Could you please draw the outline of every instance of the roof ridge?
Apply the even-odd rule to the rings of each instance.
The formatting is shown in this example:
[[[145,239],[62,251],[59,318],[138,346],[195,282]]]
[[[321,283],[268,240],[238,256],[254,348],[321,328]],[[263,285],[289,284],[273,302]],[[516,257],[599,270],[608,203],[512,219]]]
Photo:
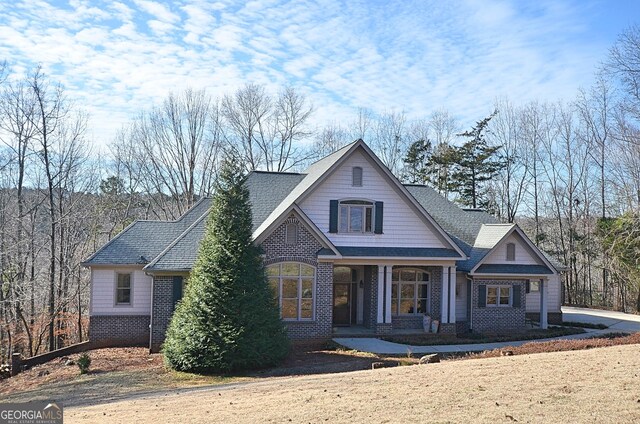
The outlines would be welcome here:
[[[273,174],[293,175],[306,175],[306,173],[295,172],[283,171],[273,171],[257,170],[253,170],[247,175],[250,175],[254,173]]]
[[[360,138],[356,140],[343,146],[335,151],[321,158],[320,158],[313,162],[308,165],[307,169],[308,169],[319,162],[332,156],[338,153],[342,150],[350,148],[351,146],[360,141],[364,141]]]

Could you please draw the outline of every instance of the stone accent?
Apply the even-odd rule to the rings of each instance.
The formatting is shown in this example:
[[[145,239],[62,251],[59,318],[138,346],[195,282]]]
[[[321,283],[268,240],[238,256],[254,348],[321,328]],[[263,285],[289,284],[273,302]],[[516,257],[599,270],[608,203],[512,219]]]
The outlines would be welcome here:
[[[100,347],[105,346],[146,346],[149,342],[149,327],[150,317],[147,315],[91,315],[89,325],[89,338],[92,342],[92,346]]]
[[[547,314],[548,324],[552,324],[559,325],[563,322],[562,312],[548,312]],[[540,323],[540,312],[526,312],[526,318]]]
[[[153,290],[152,311],[151,328],[150,351],[155,352],[159,352],[164,341],[166,333],[169,323],[174,311],[173,298],[173,276],[155,276],[153,282]]]
[[[525,286],[526,280],[474,280],[472,286],[472,331],[480,333],[499,333],[519,331],[525,330],[526,295]],[[478,307],[478,285],[485,285],[520,286],[520,308],[508,307]]]
[[[288,335],[291,339],[325,339],[331,337],[332,331],[333,291],[333,264],[317,261],[317,253],[323,246],[295,214],[291,214],[288,218],[267,237],[261,245],[264,255],[265,266],[281,262],[302,262],[316,267],[315,311],[313,321],[285,321]],[[286,228],[288,224],[298,224],[298,236],[295,244],[286,244]]]

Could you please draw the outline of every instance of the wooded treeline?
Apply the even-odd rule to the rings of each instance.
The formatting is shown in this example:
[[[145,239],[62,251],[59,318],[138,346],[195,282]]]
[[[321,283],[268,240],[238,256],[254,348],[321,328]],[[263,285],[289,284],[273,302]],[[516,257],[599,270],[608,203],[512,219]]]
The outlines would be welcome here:
[[[431,185],[449,199],[466,206],[485,208],[506,222],[517,222],[543,250],[565,265],[564,298],[566,302],[640,311],[640,246],[638,230],[640,201],[640,27],[629,28],[612,48],[592,87],[580,90],[572,100],[518,104],[512,99],[499,99],[475,125],[466,128],[447,110],[438,110],[420,119],[409,119],[408,113],[359,110],[352,122],[331,123],[312,128],[313,107],[300,90],[287,86],[271,94],[263,86],[251,84],[217,98],[204,90],[193,89],[171,94],[160,104],[145,111],[124,126],[110,144],[108,154],[99,154],[89,137],[88,120],[81,107],[67,97],[63,88],[37,68],[18,76],[3,65],[0,78],[0,363],[14,350],[30,356],[87,338],[89,274],[80,262],[136,219],[176,219],[199,198],[212,193],[223,151],[233,151],[247,170],[298,171],[313,161],[360,137],[367,142],[391,170],[405,182]]]

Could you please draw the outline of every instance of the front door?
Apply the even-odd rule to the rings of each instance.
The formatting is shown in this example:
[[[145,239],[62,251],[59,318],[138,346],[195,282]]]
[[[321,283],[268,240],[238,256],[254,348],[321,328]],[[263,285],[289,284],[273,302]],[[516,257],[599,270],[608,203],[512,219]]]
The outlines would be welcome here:
[[[351,283],[334,283],[333,290],[334,288],[333,299],[333,324],[336,326],[349,326],[351,318],[351,298],[350,294],[351,290]]]

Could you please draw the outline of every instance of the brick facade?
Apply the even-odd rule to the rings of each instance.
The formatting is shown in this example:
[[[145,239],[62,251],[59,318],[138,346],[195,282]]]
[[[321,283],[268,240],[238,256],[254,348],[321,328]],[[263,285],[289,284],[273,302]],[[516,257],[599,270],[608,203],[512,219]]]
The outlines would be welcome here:
[[[149,342],[149,327],[150,317],[147,315],[91,315],[89,325],[89,338],[94,346],[146,346]]]
[[[151,352],[158,352],[165,338],[167,328],[174,311],[173,296],[173,276],[155,276],[153,282],[153,292],[151,330],[151,340],[147,342],[149,343]]]
[[[333,295],[333,264],[317,261],[317,253],[323,246],[316,238],[296,216],[292,214],[264,240],[261,246],[264,253],[264,265],[269,265],[281,262],[302,262],[316,267],[315,304],[314,317],[312,321],[285,321],[288,335],[292,339],[325,339],[330,337],[332,333]],[[288,224],[294,224],[298,227],[296,242],[292,244],[286,244],[286,233]]]
[[[472,331],[480,333],[497,333],[517,331],[522,331],[526,328],[525,324],[526,302],[525,280],[474,280],[472,284]],[[479,285],[520,286],[520,307],[478,307]]]

